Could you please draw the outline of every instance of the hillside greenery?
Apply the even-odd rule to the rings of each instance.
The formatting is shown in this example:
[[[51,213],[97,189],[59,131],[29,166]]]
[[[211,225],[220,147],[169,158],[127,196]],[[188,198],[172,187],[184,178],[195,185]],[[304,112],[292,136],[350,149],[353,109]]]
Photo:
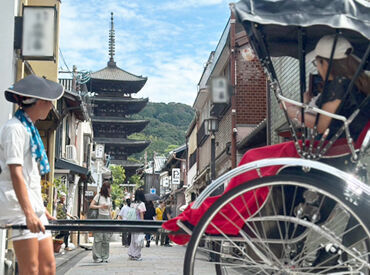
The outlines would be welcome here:
[[[128,138],[142,140],[150,140],[151,144],[146,148],[148,161],[153,158],[153,153],[156,152],[156,155],[165,155],[172,150],[185,143],[186,132],[195,114],[194,110],[188,105],[180,103],[155,103],[149,102],[145,108],[139,113],[130,117],[133,119],[146,119],[150,121],[147,127],[141,132],[130,135]],[[144,161],[144,152],[130,156],[130,160]]]

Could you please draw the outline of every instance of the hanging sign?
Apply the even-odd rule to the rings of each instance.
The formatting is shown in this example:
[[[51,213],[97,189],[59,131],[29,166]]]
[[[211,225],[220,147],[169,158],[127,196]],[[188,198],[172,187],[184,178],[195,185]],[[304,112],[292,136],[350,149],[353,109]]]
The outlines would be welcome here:
[[[55,60],[56,38],[57,27],[56,20],[57,12],[55,7],[26,6],[23,7],[22,49],[22,59],[41,60]]]
[[[95,149],[95,155],[96,159],[102,159],[104,155],[104,144],[96,144]]]
[[[180,168],[173,168],[172,171],[172,184],[180,184]]]
[[[212,86],[211,84],[212,90],[211,88],[212,96],[212,102],[213,104],[224,103],[228,104],[230,99],[229,88],[229,84],[228,80],[224,77],[218,77],[212,79]]]

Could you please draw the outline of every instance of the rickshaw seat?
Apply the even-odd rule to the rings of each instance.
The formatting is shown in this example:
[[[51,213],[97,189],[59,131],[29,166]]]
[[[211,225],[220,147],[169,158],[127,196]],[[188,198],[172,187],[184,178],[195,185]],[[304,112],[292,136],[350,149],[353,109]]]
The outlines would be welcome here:
[[[351,160],[352,155],[348,146],[346,139],[340,139],[329,149],[324,158],[320,159],[319,161],[333,166],[341,170],[348,171],[352,170],[356,166]],[[354,143],[354,146],[356,150],[360,149],[366,135],[369,130],[370,132],[370,121],[368,121],[364,128],[357,139]]]

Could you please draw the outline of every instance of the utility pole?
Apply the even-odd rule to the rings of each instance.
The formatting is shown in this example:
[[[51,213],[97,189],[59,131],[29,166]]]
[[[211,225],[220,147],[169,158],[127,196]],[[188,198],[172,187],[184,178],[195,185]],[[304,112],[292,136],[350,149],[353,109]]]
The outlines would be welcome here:
[[[154,180],[155,172],[155,162],[156,152],[153,152],[153,158],[152,173],[152,181],[151,188],[154,188],[155,178]]]

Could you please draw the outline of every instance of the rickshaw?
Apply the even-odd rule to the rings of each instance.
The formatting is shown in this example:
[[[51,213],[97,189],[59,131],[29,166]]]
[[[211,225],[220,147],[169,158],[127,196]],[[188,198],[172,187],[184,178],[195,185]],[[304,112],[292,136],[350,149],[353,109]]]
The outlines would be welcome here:
[[[324,35],[333,34],[337,38],[344,35],[354,47],[355,53],[361,60],[359,67],[348,89],[347,94],[359,73],[370,68],[369,56],[370,48],[370,3],[365,0],[327,0],[323,1],[301,0],[278,1],[274,0],[243,0],[234,5],[234,10],[248,35],[250,43],[265,69],[269,78],[270,88],[283,108],[299,158],[273,158],[256,161],[239,166],[216,179],[203,191],[191,207],[195,210],[220,187],[235,177],[249,171],[257,171],[260,177],[242,184],[224,194],[208,209],[193,229],[179,222],[179,226],[191,236],[186,251],[183,274],[209,274],[205,266],[211,266],[215,274],[370,274],[370,191],[365,160],[369,155],[370,131],[365,131],[361,147],[356,147],[350,131],[349,126],[360,109],[369,106],[369,96],[359,105],[357,110],[348,118],[336,114],[328,113],[316,107],[303,103],[303,94],[306,90],[307,66],[306,54],[313,50],[318,40]],[[302,113],[308,111],[327,116],[342,122],[342,127],[327,141],[327,133],[319,136],[316,127],[307,128],[303,121],[297,125],[287,116],[285,102],[301,107]],[[301,102],[290,99],[285,96],[274,67],[273,58],[288,56],[298,59]],[[267,188],[269,192],[267,199],[258,205],[258,210],[246,217],[245,213],[248,209],[244,200],[248,192],[259,203],[256,192],[262,188]],[[345,136],[347,152],[338,156],[329,154],[336,141],[342,134]],[[216,216],[221,216],[229,225],[234,225],[237,230],[236,234],[225,233],[222,224],[214,222]],[[278,166],[276,174],[266,177],[259,174],[262,168]],[[236,219],[242,220],[242,225],[236,223]],[[324,81],[324,88],[328,80],[328,75]],[[332,62],[333,48],[329,66]],[[212,228],[211,233],[207,229]]]

